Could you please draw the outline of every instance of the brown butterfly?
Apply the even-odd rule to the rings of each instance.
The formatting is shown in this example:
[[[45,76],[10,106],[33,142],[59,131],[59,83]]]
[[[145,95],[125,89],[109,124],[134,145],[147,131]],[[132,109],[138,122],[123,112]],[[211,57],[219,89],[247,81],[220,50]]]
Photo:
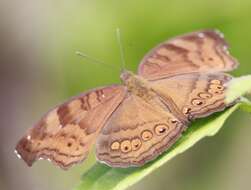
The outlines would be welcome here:
[[[87,156],[92,145],[96,143],[96,155],[98,160],[114,167],[121,167],[140,166],[152,160],[166,150],[177,141],[192,120],[203,117],[222,110],[231,105],[224,102],[227,84],[231,76],[222,72],[234,70],[239,63],[227,52],[227,45],[220,33],[212,30],[205,30],[177,37],[159,45],[147,54],[139,65],[139,70],[137,75],[129,71],[124,70],[121,75],[122,84],[98,88],[84,93],[49,111],[17,144],[16,151],[30,167],[38,159],[49,159],[65,170],[74,164],[82,162]]]

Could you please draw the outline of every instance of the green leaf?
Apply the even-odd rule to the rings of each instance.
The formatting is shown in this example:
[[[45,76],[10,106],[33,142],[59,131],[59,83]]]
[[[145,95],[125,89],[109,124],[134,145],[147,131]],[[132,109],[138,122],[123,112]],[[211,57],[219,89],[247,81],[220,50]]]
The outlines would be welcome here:
[[[212,136],[216,134],[223,125],[226,120],[233,112],[239,108],[241,108],[246,111],[251,112],[251,104],[246,98],[242,98],[240,102],[222,112],[216,113],[206,118],[196,120],[185,132],[179,140],[169,149],[155,160],[139,168],[112,168],[103,164],[97,162],[94,166],[83,175],[81,183],[74,189],[77,190],[122,190],[134,184],[158,168],[177,155],[185,151],[191,147],[197,142],[203,138],[207,136]],[[247,76],[234,79],[230,85],[231,85],[227,93],[227,101],[233,101],[237,98],[249,91],[251,86],[251,76]]]
[[[226,103],[230,103],[234,101],[235,99],[244,95],[251,92],[251,75],[246,75],[248,76],[244,76],[237,78],[235,78],[229,82],[228,87],[226,101]]]

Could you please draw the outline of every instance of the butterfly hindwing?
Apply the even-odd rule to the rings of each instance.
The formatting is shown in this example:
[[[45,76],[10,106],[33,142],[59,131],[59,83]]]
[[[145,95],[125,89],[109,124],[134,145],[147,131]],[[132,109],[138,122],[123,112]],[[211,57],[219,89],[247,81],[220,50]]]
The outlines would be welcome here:
[[[153,80],[177,75],[182,74],[200,72],[219,72],[228,71],[232,70],[238,66],[238,62],[229,54],[227,48],[227,44],[223,38],[222,34],[216,31],[212,30],[205,30],[191,33],[176,37],[163,43],[159,45],[148,53],[141,62],[139,68],[138,74],[149,80]]]
[[[96,137],[105,122],[123,99],[125,94],[125,89],[123,86],[115,85],[114,86],[106,87],[90,91],[72,99],[69,101],[57,107],[49,112],[32,128],[26,134],[18,143],[16,149],[17,152],[30,167],[34,161],[41,158],[50,160],[62,168],[65,169],[76,163],[83,161],[86,157],[91,146],[96,139]]]
[[[121,104],[108,121],[98,137],[96,148],[96,155],[99,161],[104,162],[109,165],[115,167],[121,167],[140,166],[149,161],[152,160],[159,155],[169,147],[180,137],[182,132],[186,127],[183,123],[178,120],[171,112],[169,112],[157,97],[152,102],[148,102],[137,96],[133,95],[129,95]]]
[[[225,97],[228,84],[232,77],[230,75],[222,73],[196,73],[192,74],[188,74],[180,75],[168,78],[157,80],[150,82],[152,87],[161,98],[162,98],[172,111],[174,111],[176,115],[189,120],[204,117],[218,111],[221,111],[232,104],[227,104],[225,101]]]

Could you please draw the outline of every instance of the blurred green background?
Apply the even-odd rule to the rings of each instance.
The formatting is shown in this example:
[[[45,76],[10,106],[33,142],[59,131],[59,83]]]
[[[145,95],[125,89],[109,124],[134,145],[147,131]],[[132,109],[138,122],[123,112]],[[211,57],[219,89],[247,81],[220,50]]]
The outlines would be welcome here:
[[[75,55],[75,51],[80,50],[107,63],[119,66],[120,62],[119,51],[115,36],[115,29],[119,26],[121,30],[127,68],[135,72],[139,62],[146,52],[160,42],[174,36],[199,29],[216,28],[222,31],[230,45],[230,51],[241,63],[239,68],[233,72],[234,77],[251,73],[251,21],[251,0],[245,0],[205,0],[192,0],[188,1],[174,0],[165,1],[155,0],[122,1],[118,0],[103,1],[99,0],[44,0],[36,1],[0,0],[0,74],[1,110],[0,141],[0,189],[18,190],[42,190],[46,189],[61,190],[71,189],[79,182],[81,174],[95,161],[93,156],[87,160],[84,164],[78,165],[65,172],[45,161],[38,162],[32,168],[28,168],[23,161],[17,159],[14,153],[14,148],[17,141],[23,134],[30,127],[48,110],[71,96],[93,87],[119,82],[119,71],[111,69],[102,65],[96,65]],[[217,136],[203,140],[190,150],[169,162],[163,167],[147,177],[139,183],[130,188],[131,190],[142,189],[146,190],[157,189],[188,190],[226,189],[230,190],[241,189],[250,189],[251,163],[251,123],[251,116],[245,113],[237,112],[229,120]]]

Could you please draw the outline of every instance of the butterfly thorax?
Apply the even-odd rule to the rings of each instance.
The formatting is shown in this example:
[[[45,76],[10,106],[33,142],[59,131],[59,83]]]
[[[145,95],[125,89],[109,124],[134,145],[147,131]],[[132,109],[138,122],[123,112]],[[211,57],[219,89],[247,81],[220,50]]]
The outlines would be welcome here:
[[[149,84],[148,85],[148,81],[144,79],[144,78],[137,75],[130,71],[124,70],[120,76],[120,77],[124,85],[127,87],[128,91],[129,92],[135,95],[139,96],[144,99],[147,100],[152,99],[155,95],[155,94],[152,90]]]

